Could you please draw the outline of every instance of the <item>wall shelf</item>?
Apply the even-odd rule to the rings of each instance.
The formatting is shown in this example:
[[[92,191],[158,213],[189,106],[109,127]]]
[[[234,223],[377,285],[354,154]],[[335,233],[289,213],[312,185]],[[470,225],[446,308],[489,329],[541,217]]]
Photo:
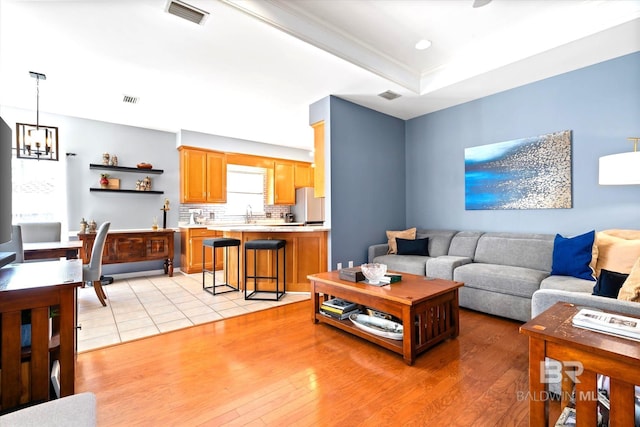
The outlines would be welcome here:
[[[116,192],[127,193],[148,194],[164,194],[164,191],[157,191],[153,190],[147,191],[134,190],[124,189],[112,189],[94,188],[90,188],[91,193],[92,192]]]
[[[114,166],[98,164],[89,164],[90,169],[95,169],[117,171],[126,172],[130,172],[148,174],[162,174],[164,171],[161,169],[147,169],[134,167]]]

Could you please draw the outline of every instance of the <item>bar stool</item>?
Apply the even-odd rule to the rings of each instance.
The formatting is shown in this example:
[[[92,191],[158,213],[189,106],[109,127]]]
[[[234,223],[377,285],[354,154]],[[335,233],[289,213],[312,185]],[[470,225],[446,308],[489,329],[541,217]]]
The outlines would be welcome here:
[[[231,238],[213,238],[203,240],[203,252],[202,257],[203,261],[203,290],[215,295],[239,290],[240,276],[239,270],[240,260],[240,240]],[[224,283],[216,284],[215,266],[216,264],[216,248],[225,248]],[[236,276],[237,282],[236,286],[229,284],[229,247],[237,247],[237,263],[236,265],[237,269]],[[212,269],[210,270],[206,268],[206,247],[210,247],[213,253],[213,260]],[[206,286],[206,276],[207,272],[213,276],[213,284],[210,286]],[[226,290],[216,292],[216,288],[225,288]]]
[[[244,259],[244,274],[245,300],[266,300],[277,301],[286,293],[286,241],[277,239],[257,239],[245,242],[244,246],[245,250]],[[258,271],[257,252],[262,250],[273,251],[275,254],[275,275],[267,276],[262,276],[258,275]],[[262,279],[275,280],[275,290],[260,290],[258,287],[258,279]],[[249,250],[253,250],[253,275],[247,275],[247,266],[249,261],[248,254]],[[280,248],[283,252],[282,260],[282,290],[280,290],[280,265],[279,258]],[[250,294],[248,288],[249,279],[253,279],[253,290]],[[262,297],[261,294],[271,294],[275,297]]]

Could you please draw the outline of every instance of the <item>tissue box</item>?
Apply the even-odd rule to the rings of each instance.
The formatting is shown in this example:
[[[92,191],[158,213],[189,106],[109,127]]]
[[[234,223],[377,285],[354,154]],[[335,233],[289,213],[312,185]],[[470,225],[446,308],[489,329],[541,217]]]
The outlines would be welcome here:
[[[360,267],[354,267],[352,268],[344,268],[339,270],[339,279],[352,282],[359,282],[365,280],[365,276],[362,272]]]

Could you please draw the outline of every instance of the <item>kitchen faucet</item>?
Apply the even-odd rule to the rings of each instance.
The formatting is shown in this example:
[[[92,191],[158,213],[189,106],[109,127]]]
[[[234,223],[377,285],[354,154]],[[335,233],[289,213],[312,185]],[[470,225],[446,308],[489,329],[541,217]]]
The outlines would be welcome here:
[[[251,223],[252,221],[252,209],[251,205],[247,205],[246,210],[246,223]]]

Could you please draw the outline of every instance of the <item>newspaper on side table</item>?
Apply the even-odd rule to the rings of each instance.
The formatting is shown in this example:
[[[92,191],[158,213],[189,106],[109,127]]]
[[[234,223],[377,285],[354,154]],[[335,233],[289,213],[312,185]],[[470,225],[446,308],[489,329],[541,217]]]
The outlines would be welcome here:
[[[573,318],[572,322],[574,326],[590,329],[609,334],[640,341],[640,319],[588,309],[581,309]]]

